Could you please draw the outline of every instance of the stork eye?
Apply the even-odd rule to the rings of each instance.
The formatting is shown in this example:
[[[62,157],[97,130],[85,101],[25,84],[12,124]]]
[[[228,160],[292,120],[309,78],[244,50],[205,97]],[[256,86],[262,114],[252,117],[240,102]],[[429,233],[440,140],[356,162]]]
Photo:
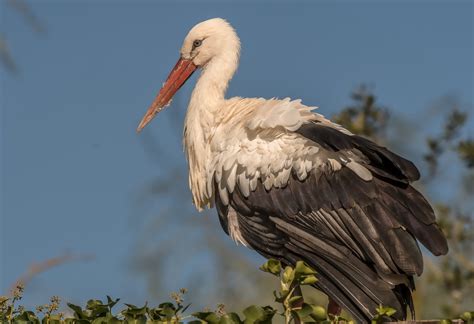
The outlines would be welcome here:
[[[195,48],[201,46],[202,42],[202,40],[195,40],[193,43],[193,48]]]

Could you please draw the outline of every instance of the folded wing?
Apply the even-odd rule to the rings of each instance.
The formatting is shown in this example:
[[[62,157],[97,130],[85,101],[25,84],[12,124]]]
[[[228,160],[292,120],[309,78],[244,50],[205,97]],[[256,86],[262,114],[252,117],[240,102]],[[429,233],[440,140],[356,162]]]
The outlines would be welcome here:
[[[436,223],[433,210],[421,194],[409,184],[419,178],[419,172],[411,162],[364,138],[345,132],[339,126],[313,120],[304,123],[294,131],[277,127],[256,133],[248,129],[246,138],[238,138],[238,147],[230,145],[216,157],[216,173],[213,178],[216,205],[223,228],[233,237],[267,257],[276,258],[289,264],[303,259],[318,271],[320,279],[316,286],[338,302],[359,320],[365,322],[375,315],[375,308],[381,304],[395,307],[399,319],[406,318],[406,306],[412,308],[411,291],[414,287],[412,276],[421,274],[424,266],[417,239],[435,255],[447,253],[446,239]]]

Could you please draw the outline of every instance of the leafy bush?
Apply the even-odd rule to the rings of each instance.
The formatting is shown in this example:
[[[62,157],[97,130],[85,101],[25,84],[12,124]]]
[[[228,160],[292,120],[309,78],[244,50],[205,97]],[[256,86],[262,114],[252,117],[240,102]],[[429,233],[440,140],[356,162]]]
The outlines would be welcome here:
[[[112,310],[119,301],[108,296],[105,302],[95,299],[89,300],[84,308],[70,303],[66,304],[72,312],[71,316],[66,316],[58,311],[61,300],[56,296],[52,297],[49,304],[38,306],[35,313],[16,304],[21,300],[24,288],[19,283],[12,293],[12,297],[0,297],[0,322],[31,323],[73,323],[78,324],[95,323],[179,323],[185,321],[192,323],[230,324],[271,323],[275,315],[283,316],[286,324],[295,319],[301,322],[311,322],[330,323],[324,307],[303,302],[303,297],[299,294],[300,286],[314,284],[317,280],[315,271],[301,261],[293,267],[288,266],[283,269],[279,261],[269,260],[259,268],[263,271],[279,277],[280,281],[280,290],[274,291],[275,301],[281,305],[281,312],[271,306],[264,306],[252,305],[242,310],[243,318],[234,312],[227,313],[222,304],[214,311],[206,310],[189,314],[185,314],[191,304],[184,305],[184,298],[187,289],[182,289],[177,293],[170,294],[173,301],[164,302],[153,308],[146,303],[141,308],[127,303],[124,309],[116,313]],[[331,320],[340,320],[339,317]]]
[[[178,323],[187,322],[193,324],[199,323],[222,324],[270,324],[274,319],[275,315],[281,316],[286,323],[319,323],[323,324],[338,323],[353,323],[353,321],[339,316],[328,315],[324,307],[305,302],[301,294],[301,286],[311,285],[317,282],[316,272],[302,261],[298,261],[294,267],[286,266],[284,269],[279,261],[270,259],[259,268],[263,271],[269,273],[279,278],[279,289],[273,292],[276,301],[281,311],[269,305],[265,306],[252,305],[247,307],[242,311],[243,317],[234,312],[226,313],[224,305],[219,305],[215,311],[207,310],[185,314],[191,304],[184,304],[184,296],[188,290],[184,289],[170,295],[172,301],[164,302],[153,308],[148,306],[148,303],[141,307],[125,303],[125,308],[115,314],[112,309],[116,306],[120,299],[114,299],[107,295],[106,302],[95,299],[89,300],[84,308],[70,303],[66,303],[72,313],[67,316],[63,313],[58,311],[60,304],[60,298],[56,296],[52,297],[49,304],[38,306],[34,312],[17,305],[23,296],[24,287],[20,284],[13,290],[11,297],[0,296],[0,323],[67,324],[137,323]],[[396,311],[392,308],[381,305],[377,310],[377,314],[372,321],[373,324],[381,323],[390,319]],[[465,312],[459,317],[467,323],[474,323],[474,312]],[[442,320],[443,324],[450,324],[451,320]]]

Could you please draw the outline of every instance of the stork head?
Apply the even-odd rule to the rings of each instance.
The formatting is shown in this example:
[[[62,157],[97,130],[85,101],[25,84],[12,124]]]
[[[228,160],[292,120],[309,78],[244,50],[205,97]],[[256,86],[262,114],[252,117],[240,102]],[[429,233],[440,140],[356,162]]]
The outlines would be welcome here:
[[[214,18],[199,23],[192,28],[185,38],[180,51],[180,58],[170,73],[166,81],[140,123],[137,129],[138,133],[152,120],[154,116],[170,103],[173,96],[193,73],[198,68],[203,68],[217,61],[227,61],[231,64],[236,65],[239,57],[240,49],[240,41],[235,31],[229,23],[223,19],[219,18]]]
[[[235,31],[227,21],[221,18],[213,18],[197,24],[191,29],[185,38],[180,52],[181,54],[181,58],[191,60],[198,67],[202,67],[209,63],[213,58],[218,57],[226,58],[239,53],[240,49],[240,41]]]

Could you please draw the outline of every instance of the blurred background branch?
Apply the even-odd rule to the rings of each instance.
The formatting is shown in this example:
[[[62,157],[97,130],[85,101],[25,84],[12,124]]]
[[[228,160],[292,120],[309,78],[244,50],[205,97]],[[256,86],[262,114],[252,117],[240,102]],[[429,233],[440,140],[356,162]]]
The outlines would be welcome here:
[[[83,255],[78,255],[70,253],[65,253],[59,256],[44,260],[39,262],[35,262],[30,265],[25,273],[20,276],[11,286],[10,291],[14,291],[17,286],[26,287],[34,278],[40,274],[45,272],[51,269],[73,261],[84,261],[89,260],[93,258],[93,256]]]
[[[39,34],[43,34],[46,33],[46,28],[44,24],[36,15],[31,7],[27,1],[23,0],[4,0],[6,5],[10,10],[12,12],[14,12],[24,19],[25,23],[29,25],[32,31]],[[10,48],[9,42],[7,36],[6,32],[0,30],[0,60],[1,64],[5,69],[11,73],[19,73],[19,68],[15,59],[14,50]]]
[[[7,5],[9,6],[23,17],[25,21],[32,29],[34,31],[38,33],[45,33],[46,29],[43,23],[36,15],[31,7],[26,0],[6,0]]]

